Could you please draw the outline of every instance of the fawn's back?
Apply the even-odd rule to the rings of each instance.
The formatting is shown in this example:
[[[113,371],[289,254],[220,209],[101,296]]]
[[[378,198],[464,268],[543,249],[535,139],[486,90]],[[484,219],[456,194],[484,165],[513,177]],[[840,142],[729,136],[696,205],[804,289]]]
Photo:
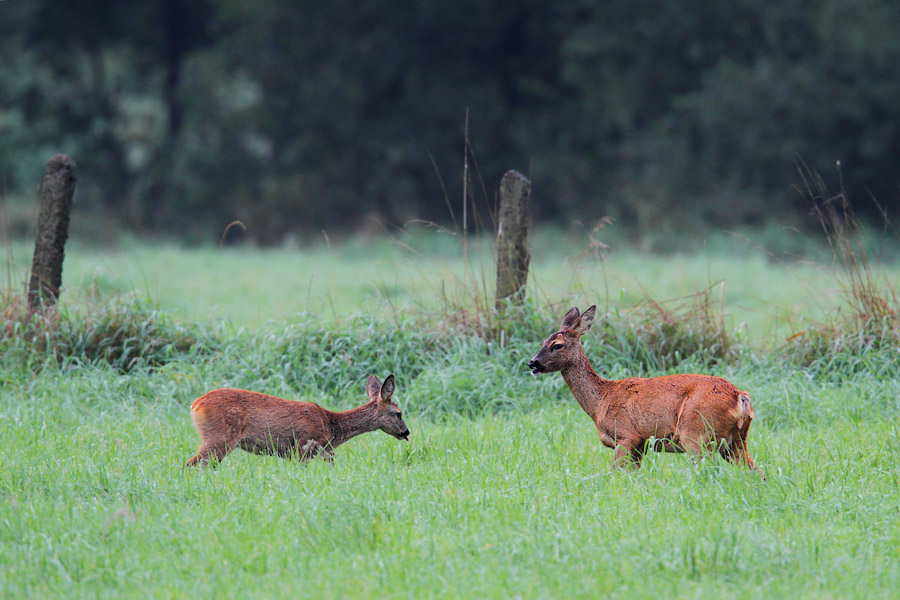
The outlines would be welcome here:
[[[305,459],[311,458],[323,451],[330,461],[335,447],[359,434],[380,429],[399,439],[408,439],[409,432],[398,406],[391,400],[395,385],[393,375],[389,375],[382,384],[374,374],[366,383],[369,402],[357,408],[342,412],[329,411],[312,402],[292,401],[257,392],[229,388],[214,390],[195,400],[191,406],[191,416],[201,439],[200,447],[196,455],[187,461],[188,465],[206,465],[212,457],[220,461],[236,447],[255,454],[276,454],[284,457],[297,455]]]
[[[275,454],[287,456],[296,451],[297,441],[302,440],[304,444],[311,441],[324,447],[331,437],[330,424],[324,409],[313,402],[293,401],[246,390],[225,388],[212,391],[195,400],[191,406],[191,415],[196,428],[202,439],[213,442],[217,440],[232,441],[237,439],[237,445],[243,450],[258,454]]]

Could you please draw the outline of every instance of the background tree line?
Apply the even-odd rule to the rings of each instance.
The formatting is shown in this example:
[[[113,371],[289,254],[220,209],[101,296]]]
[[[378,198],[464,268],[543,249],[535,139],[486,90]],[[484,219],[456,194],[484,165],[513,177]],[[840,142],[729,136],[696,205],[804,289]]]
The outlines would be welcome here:
[[[737,0],[717,4],[698,0],[587,1],[489,0],[372,2],[272,0],[263,4],[236,0],[27,0],[0,3],[0,177],[6,199],[30,199],[46,159],[59,150],[78,160],[80,207],[137,231],[214,236],[232,219],[242,220],[259,243],[277,243],[290,231],[358,227],[372,215],[399,224],[412,217],[450,222],[445,193],[457,204],[462,195],[463,122],[468,109],[473,187],[480,191],[479,173],[490,197],[502,173],[511,167],[531,174],[535,184],[534,207],[540,219],[592,219],[609,213],[633,229],[752,225],[801,216],[807,207],[795,189],[797,156],[831,178],[836,160],[858,214],[878,215],[871,196],[889,209],[900,204],[900,4],[893,0]]]

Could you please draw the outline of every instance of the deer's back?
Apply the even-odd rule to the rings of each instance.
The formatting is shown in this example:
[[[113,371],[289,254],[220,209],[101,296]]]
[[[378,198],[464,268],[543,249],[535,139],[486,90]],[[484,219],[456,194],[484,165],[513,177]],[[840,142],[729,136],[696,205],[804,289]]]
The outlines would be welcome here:
[[[605,422],[614,422],[619,428],[634,427],[641,435],[663,437],[676,433],[677,424],[684,414],[700,412],[710,419],[725,419],[737,405],[740,392],[734,385],[721,377],[693,374],[680,374],[648,378],[631,378],[608,382],[606,394],[608,409],[601,419]]]

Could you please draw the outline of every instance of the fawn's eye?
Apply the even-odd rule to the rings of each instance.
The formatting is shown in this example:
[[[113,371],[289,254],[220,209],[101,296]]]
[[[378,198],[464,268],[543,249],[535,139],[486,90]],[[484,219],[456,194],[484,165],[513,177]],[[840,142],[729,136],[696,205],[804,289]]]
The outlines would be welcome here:
[[[562,348],[563,348],[563,344],[555,344],[551,346],[552,351],[553,350],[558,350]]]

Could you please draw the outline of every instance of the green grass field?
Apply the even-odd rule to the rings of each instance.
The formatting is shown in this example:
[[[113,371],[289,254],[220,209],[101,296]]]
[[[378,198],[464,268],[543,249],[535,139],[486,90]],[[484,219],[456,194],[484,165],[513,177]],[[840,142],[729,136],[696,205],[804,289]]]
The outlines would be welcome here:
[[[494,291],[493,259],[486,244],[472,244],[466,262],[457,239],[448,235],[419,235],[353,242],[332,248],[321,243],[305,251],[290,249],[256,250],[206,247],[187,250],[173,245],[127,244],[111,250],[71,243],[66,257],[64,306],[131,291],[148,298],[173,317],[190,322],[225,321],[234,329],[260,327],[272,321],[294,323],[305,320],[308,312],[328,323],[339,323],[349,315],[363,314],[386,318],[403,308],[408,312],[429,312],[450,302],[466,306]],[[586,250],[582,239],[553,230],[538,234],[529,281],[532,295],[542,301],[583,306],[595,303],[605,310],[630,309],[648,295],[659,301],[677,299],[711,286],[714,300],[721,300],[731,328],[742,329],[757,344],[779,343],[788,335],[830,316],[844,304],[827,252],[812,252],[819,260],[802,259],[783,253],[775,255],[744,239],[725,239],[692,253],[660,256],[630,250],[612,251],[606,260],[580,256]],[[31,260],[31,244],[11,244],[0,272],[9,287],[24,288]],[[900,284],[900,266],[894,263],[882,270],[893,283]]]
[[[418,253],[382,242],[307,250],[195,249],[139,244],[113,251],[72,246],[67,257],[62,314],[73,323],[68,340],[97,325],[88,307],[117,304],[116,295],[135,291],[162,309],[135,317],[155,321],[162,336],[193,327],[194,347],[171,345],[122,369],[93,359],[76,343],[70,357],[56,357],[13,338],[5,338],[0,386],[0,597],[317,597],[687,597],[892,598],[900,583],[900,354],[891,346],[828,353],[800,363],[784,350],[785,337],[833,316],[844,301],[833,270],[818,264],[773,262],[760,253],[737,251],[661,257],[623,250],[602,262],[574,263],[571,247],[536,258],[532,306],[498,335],[458,324],[460,310],[474,311],[494,286],[477,253],[466,263],[442,241]],[[561,316],[550,311],[596,302],[610,315],[609,328],[596,327],[585,337],[585,349],[599,374],[610,377],[707,370],[751,392],[756,413],[748,447],[768,480],[717,459],[694,464],[684,455],[650,455],[639,472],[611,472],[612,451],[600,446],[595,429],[556,374],[535,379],[524,366]],[[339,447],[333,467],[318,459],[308,465],[234,452],[215,470],[186,470],[182,464],[197,449],[187,405],[204,391],[225,386],[244,387],[342,410],[363,402],[366,374],[397,374],[397,395],[412,434],[407,444],[376,431]],[[660,301],[687,295],[724,280],[723,310],[735,338],[735,354],[711,363],[701,351],[672,365],[629,348],[628,328],[616,329],[646,293]],[[16,287],[28,263],[27,246],[11,246],[7,282]],[[897,283],[898,270],[890,265],[878,273]]]

